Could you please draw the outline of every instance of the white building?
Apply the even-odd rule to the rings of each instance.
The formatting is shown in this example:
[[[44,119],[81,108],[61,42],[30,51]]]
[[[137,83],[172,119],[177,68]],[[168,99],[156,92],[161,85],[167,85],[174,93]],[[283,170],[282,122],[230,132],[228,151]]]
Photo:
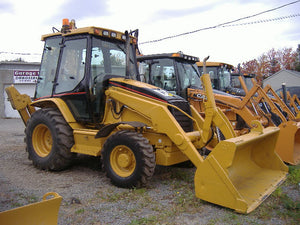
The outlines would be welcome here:
[[[286,85],[286,87],[290,87],[299,86],[300,88],[300,72],[289,70],[282,70],[278,72],[269,77],[264,80],[263,81],[263,86],[265,86],[268,84],[270,84],[273,89],[276,90],[282,88],[282,84],[285,83]]]
[[[27,94],[31,97],[34,97],[35,86],[39,73],[40,63],[24,62],[0,62],[0,118],[18,118],[20,117],[17,111],[12,109],[12,108],[4,88],[13,84],[21,94]]]

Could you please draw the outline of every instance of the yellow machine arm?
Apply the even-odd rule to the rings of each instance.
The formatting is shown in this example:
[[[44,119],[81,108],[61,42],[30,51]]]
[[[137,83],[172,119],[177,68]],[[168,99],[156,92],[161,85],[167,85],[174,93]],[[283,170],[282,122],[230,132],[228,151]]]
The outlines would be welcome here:
[[[205,118],[203,127],[203,131],[207,131],[203,133],[203,139],[208,142],[208,136],[210,127],[213,125],[219,128],[227,140],[228,139],[234,137],[236,137],[234,130],[229,121],[222,111],[217,107],[215,101],[211,84],[210,78],[208,74],[204,74],[201,76],[201,80],[204,88],[205,89],[206,97],[204,104],[205,104]]]
[[[29,105],[32,102],[29,96],[25,94],[20,94],[16,88],[15,88],[13,84],[5,89],[9,99],[13,108],[13,109],[18,110],[19,113],[25,125],[26,125],[27,121],[30,117],[31,114],[35,112],[35,108]]]
[[[295,114],[295,118],[298,120],[300,120],[300,109],[298,108],[300,105],[300,101],[296,94],[295,93],[292,97],[289,91],[287,91],[287,100],[291,108],[292,107],[294,110]],[[280,91],[281,99],[283,99],[283,93],[281,92]]]
[[[270,105],[272,111],[276,113],[280,118],[282,122],[278,127],[280,128],[280,132],[275,151],[280,156],[282,160],[293,165],[299,164],[300,160],[300,124],[297,119],[283,101],[279,97],[269,84],[263,90],[253,78],[252,80],[253,86],[250,91],[248,91],[245,84],[243,79],[239,79],[246,93],[248,93],[245,98],[254,98],[257,103],[263,99]],[[280,106],[288,115],[287,119],[275,105],[273,101],[280,105]],[[274,96],[274,100],[271,100],[267,94],[269,93]],[[258,93],[257,97],[255,97],[254,93]],[[249,92],[253,92],[250,95]]]
[[[209,57],[208,55],[203,61],[203,70],[204,74],[201,77],[201,79],[205,93],[206,93],[204,102],[205,112],[205,118],[204,123],[202,128],[203,132],[202,139],[203,139],[205,143],[207,143],[209,139],[208,135],[211,127],[213,126],[217,129],[220,129],[226,140],[227,139],[235,137],[236,137],[234,130],[229,121],[224,114],[216,105],[213,93],[213,91],[209,74],[206,73],[206,64]]]

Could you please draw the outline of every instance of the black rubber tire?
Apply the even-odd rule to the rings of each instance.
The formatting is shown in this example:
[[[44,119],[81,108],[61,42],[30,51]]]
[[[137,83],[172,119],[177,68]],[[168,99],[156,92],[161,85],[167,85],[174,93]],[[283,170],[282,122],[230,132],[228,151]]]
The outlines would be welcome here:
[[[119,131],[111,135],[106,141],[103,146],[102,155],[103,166],[107,176],[111,181],[115,185],[119,187],[126,188],[138,188],[146,185],[154,173],[156,163],[155,158],[155,154],[152,147],[147,139],[143,137],[140,133],[129,131],[123,130],[125,131]],[[122,165],[118,162],[122,157],[128,160],[128,165]]]
[[[67,123],[59,111],[55,109],[51,108],[39,109],[41,110],[36,111],[28,121],[25,130],[25,137],[26,149],[28,153],[30,161],[31,159],[34,166],[40,169],[47,170],[57,171],[65,169],[69,166],[71,162],[74,155],[70,150],[74,143],[73,133],[71,127]]]

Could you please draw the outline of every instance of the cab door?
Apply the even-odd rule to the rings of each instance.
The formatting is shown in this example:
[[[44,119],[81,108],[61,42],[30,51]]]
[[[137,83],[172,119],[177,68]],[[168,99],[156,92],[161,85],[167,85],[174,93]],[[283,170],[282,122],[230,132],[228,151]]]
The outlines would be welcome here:
[[[88,38],[83,36],[84,37],[65,37],[61,44],[61,49],[58,67],[57,72],[56,79],[54,83],[53,93],[53,97],[58,97],[64,100],[68,106],[72,113],[74,117],[77,121],[85,121],[89,122],[92,118],[88,94],[88,83],[87,81],[88,77],[86,72],[87,70],[87,46]]]

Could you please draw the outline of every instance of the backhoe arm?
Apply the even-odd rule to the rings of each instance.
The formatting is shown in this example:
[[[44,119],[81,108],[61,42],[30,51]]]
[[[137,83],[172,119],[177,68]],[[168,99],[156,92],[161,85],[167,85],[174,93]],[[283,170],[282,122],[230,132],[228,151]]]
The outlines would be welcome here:
[[[282,121],[285,122],[287,121],[283,114],[280,111],[262,88],[257,84],[253,78],[252,79],[253,87],[249,90],[247,90],[247,88],[243,79],[240,79],[241,84],[245,91],[247,93],[242,102],[242,104],[247,105],[248,101],[251,104],[256,114],[259,109],[261,114],[262,112],[263,114],[265,113],[261,111],[259,105],[258,107],[258,103],[262,101],[262,103],[266,102],[271,108],[271,112],[277,114],[275,115],[279,116]],[[258,96],[256,97],[255,95],[257,94]]]
[[[273,95],[275,99],[274,100],[276,103],[280,105],[280,106],[283,110],[284,111],[288,114],[289,120],[295,120],[295,116],[294,115],[285,103],[280,98],[273,89],[270,85],[266,85],[264,89],[262,89],[266,92],[264,93],[271,93],[272,97]]]
[[[27,121],[35,111],[35,109],[34,107],[30,105],[32,101],[31,100],[30,96],[29,96],[25,94],[20,94],[16,88],[15,88],[13,84],[5,89],[6,92],[13,108],[14,109],[18,111],[25,125],[26,125]]]
[[[239,76],[239,80],[243,89],[244,90],[246,95],[247,95],[248,91],[248,89],[242,77],[243,76]]]
[[[287,91],[287,98],[291,107],[293,107],[293,108],[295,112],[295,116],[298,121],[300,118],[300,109],[297,107],[300,107],[300,101],[296,94],[292,95],[294,96],[292,97],[289,91]]]

